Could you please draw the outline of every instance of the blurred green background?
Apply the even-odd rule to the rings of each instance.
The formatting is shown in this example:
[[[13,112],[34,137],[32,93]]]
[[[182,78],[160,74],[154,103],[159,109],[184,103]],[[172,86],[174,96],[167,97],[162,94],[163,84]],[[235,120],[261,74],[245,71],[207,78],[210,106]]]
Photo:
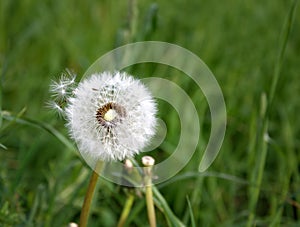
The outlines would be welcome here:
[[[186,90],[193,99],[198,110],[202,132],[199,147],[189,165],[170,181],[157,186],[175,215],[187,226],[232,226],[300,226],[300,152],[299,148],[300,122],[299,114],[300,104],[299,60],[300,54],[300,22],[299,7],[294,7],[294,1],[275,0],[230,0],[224,1],[210,0],[136,1],[132,0],[124,1],[95,0],[77,1],[0,0],[0,54],[1,96],[0,161],[0,226],[66,226],[70,221],[78,222],[80,211],[91,170],[77,155],[69,141],[59,136],[68,137],[63,121],[45,108],[45,102],[49,99],[48,84],[66,68],[72,69],[80,78],[90,65],[100,56],[118,46],[136,41],[155,40],[177,44],[195,53],[209,66],[221,86],[227,106],[227,131],[221,151],[212,166],[203,175],[197,172],[201,153],[209,135],[210,119],[209,110],[201,93],[189,78],[174,70],[154,64],[146,64],[133,68],[132,72],[142,76],[165,75]],[[122,187],[100,179],[89,226],[116,226],[127,195]],[[170,112],[170,106],[160,103],[159,116],[166,121],[168,128],[167,140],[159,148],[162,157],[168,156],[169,149],[177,145],[179,123],[176,113]],[[148,223],[144,198],[137,197],[128,220],[128,226],[144,226]],[[158,226],[167,226],[164,212],[157,210]],[[276,88],[272,99],[272,87]],[[263,111],[267,104],[267,112]]]

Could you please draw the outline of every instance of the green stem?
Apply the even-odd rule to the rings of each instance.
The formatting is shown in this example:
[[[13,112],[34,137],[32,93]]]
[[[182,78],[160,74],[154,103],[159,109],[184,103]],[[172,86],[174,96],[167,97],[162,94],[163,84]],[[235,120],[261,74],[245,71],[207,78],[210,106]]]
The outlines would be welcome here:
[[[131,193],[130,192],[128,196],[124,207],[118,224],[118,227],[123,227],[127,219],[129,213],[131,209],[132,205],[134,201],[134,195],[135,194]]]
[[[103,166],[103,162],[98,162],[96,165],[95,170],[94,170],[90,179],[90,180],[86,194],[82,208],[80,218],[79,227],[86,227],[88,222],[89,213],[93,196],[95,191],[96,183],[97,185],[98,174],[101,170]]]
[[[145,167],[145,176],[146,194],[146,199],[148,215],[150,226],[151,227],[156,227],[156,219],[154,205],[153,198],[152,185],[152,181],[151,176],[152,178],[151,171],[151,167]]]

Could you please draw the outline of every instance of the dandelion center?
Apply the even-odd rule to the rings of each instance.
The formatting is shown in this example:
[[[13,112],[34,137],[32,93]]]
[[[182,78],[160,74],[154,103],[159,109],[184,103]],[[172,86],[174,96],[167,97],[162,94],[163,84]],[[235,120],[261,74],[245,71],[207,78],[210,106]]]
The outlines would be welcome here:
[[[115,125],[116,125],[117,122],[121,122],[122,118],[124,118],[126,115],[125,108],[118,104],[111,102],[108,103],[102,106],[98,109],[96,114],[96,118],[99,124],[106,127],[111,127]]]
[[[105,113],[104,118],[104,120],[108,121],[112,121],[116,118],[118,114],[117,113],[114,109],[110,109]]]

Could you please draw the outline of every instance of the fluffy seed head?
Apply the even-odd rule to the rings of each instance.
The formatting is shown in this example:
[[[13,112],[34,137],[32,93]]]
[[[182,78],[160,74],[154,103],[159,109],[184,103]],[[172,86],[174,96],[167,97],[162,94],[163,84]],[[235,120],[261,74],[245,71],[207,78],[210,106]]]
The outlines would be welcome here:
[[[99,160],[108,161],[121,160],[139,153],[148,143],[155,132],[156,118],[155,119],[156,109],[156,105],[148,89],[139,81],[125,73],[115,72],[116,73],[105,72],[98,74],[94,74],[80,82],[78,86],[74,91],[73,97],[68,99],[68,104],[66,108],[66,115],[68,122],[68,127],[72,136],[76,142],[80,152],[85,156]]]

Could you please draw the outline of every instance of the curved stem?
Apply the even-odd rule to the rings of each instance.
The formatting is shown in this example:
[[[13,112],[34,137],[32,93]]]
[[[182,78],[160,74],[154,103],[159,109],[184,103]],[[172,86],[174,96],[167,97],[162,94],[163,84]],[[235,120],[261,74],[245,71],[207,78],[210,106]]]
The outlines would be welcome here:
[[[86,227],[88,222],[88,218],[91,204],[95,189],[97,182],[99,170],[100,172],[103,167],[103,162],[101,162],[99,161],[96,165],[95,169],[92,174],[90,180],[86,194],[82,208],[80,218],[79,227]]]

